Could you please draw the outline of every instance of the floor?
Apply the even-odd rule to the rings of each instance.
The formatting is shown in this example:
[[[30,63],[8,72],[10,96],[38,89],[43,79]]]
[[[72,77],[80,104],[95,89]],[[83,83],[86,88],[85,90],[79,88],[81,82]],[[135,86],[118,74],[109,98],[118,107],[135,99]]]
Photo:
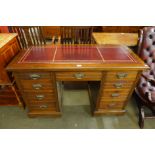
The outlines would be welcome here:
[[[26,110],[21,109],[17,107],[5,106],[1,106],[0,109],[0,128],[5,129],[28,129],[26,128],[35,129],[139,129],[138,123],[138,116],[137,118],[138,113],[134,98],[131,98],[126,108],[127,111],[125,115],[121,116],[102,116],[92,117],[90,113],[90,107],[88,94],[87,89],[83,88],[78,88],[78,86],[73,88],[71,87],[65,87],[63,93],[63,113],[62,117],[58,118],[45,118],[41,117],[37,118],[28,118],[26,114]],[[155,124],[154,119],[148,119],[146,120],[145,121],[145,127],[146,129],[155,128]]]

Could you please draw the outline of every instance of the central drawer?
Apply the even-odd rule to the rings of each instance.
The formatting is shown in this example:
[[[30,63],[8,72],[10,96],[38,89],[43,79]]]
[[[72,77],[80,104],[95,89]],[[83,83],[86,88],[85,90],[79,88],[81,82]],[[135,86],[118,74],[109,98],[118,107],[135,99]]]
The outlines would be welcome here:
[[[61,81],[100,81],[102,77],[102,72],[82,72],[78,71],[80,72],[56,72],[56,80]]]

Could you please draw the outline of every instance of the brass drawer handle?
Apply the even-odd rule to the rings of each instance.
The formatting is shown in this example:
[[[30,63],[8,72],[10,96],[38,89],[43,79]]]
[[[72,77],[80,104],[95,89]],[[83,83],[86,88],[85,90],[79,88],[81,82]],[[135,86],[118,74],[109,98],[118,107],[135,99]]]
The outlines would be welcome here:
[[[116,88],[122,88],[123,86],[123,84],[121,83],[115,83],[114,86]]]
[[[117,93],[112,93],[111,96],[113,97],[117,97],[121,94]]]
[[[81,73],[76,73],[72,76],[75,77],[77,79],[81,79],[85,77],[85,74]]]
[[[42,84],[33,84],[32,87],[37,90],[41,89],[42,88]]]
[[[45,96],[43,95],[36,95],[36,97],[39,101],[40,100],[44,99]]]
[[[39,107],[42,109],[47,108],[49,107],[46,105],[40,105]]]
[[[38,74],[31,74],[29,75],[31,79],[35,80],[40,78],[41,76]]]
[[[118,79],[119,77],[119,79],[127,77],[129,75],[126,73],[117,73],[116,75]]]
[[[117,104],[115,103],[112,103],[108,104],[108,107],[113,107]]]

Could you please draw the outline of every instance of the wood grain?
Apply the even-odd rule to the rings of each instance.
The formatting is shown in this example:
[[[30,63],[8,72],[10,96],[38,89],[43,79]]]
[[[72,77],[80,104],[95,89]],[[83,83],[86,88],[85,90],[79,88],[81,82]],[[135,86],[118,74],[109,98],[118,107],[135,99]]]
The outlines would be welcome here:
[[[136,46],[138,42],[138,33],[105,33],[101,32],[103,33],[93,33],[92,35],[96,43],[100,45],[103,44],[123,45],[130,46]]]

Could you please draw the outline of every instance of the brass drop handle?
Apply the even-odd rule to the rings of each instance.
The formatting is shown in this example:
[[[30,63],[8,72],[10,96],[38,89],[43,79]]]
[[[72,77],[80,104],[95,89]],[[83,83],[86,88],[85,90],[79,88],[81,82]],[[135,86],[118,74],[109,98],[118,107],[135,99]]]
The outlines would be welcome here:
[[[81,79],[85,77],[85,74],[81,73],[76,73],[72,76],[75,77],[77,79]]]
[[[29,75],[31,79],[35,80],[40,78],[40,75],[38,74],[31,74]]]
[[[40,100],[44,99],[45,96],[43,95],[36,95],[36,97],[39,101]]]
[[[113,107],[117,104],[113,103],[108,104],[109,107]]]
[[[49,107],[46,105],[40,105],[39,107],[42,109],[47,108]]]
[[[129,75],[126,73],[117,73],[116,75],[118,79],[119,77],[119,79],[127,77]]]
[[[32,87],[37,90],[41,89],[42,88],[42,84],[33,84]]]
[[[115,83],[114,86],[116,88],[122,88],[123,86],[123,84],[121,83]]]
[[[117,93],[112,93],[111,96],[113,97],[117,97],[121,94]]]

